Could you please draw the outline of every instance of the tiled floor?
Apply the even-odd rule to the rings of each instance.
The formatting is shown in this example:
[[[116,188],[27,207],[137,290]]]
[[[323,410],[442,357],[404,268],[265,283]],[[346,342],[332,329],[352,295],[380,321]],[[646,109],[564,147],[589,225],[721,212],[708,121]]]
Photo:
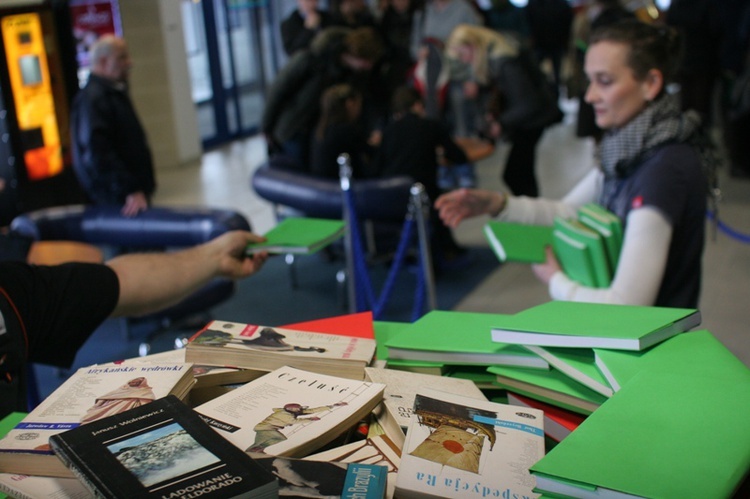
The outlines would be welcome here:
[[[265,146],[259,137],[233,143],[218,150],[207,152],[200,161],[179,169],[159,172],[156,203],[167,205],[204,205],[234,208],[246,215],[257,232],[262,233],[274,225],[274,218],[270,205],[253,194],[250,184],[250,177],[255,168],[265,160]],[[715,234],[710,226],[704,261],[704,281],[700,308],[703,315],[702,327],[710,330],[749,367],[750,364],[750,245],[720,230]],[[543,197],[560,197],[592,166],[592,142],[575,138],[571,125],[567,121],[547,131],[540,145],[537,169]],[[545,288],[535,279],[528,266],[508,264],[491,272],[482,284],[466,297],[457,308],[461,310],[512,313],[549,299]],[[750,180],[733,178],[722,172],[721,184],[723,199],[719,211],[720,221],[747,239],[750,232]],[[489,188],[501,188],[500,169],[508,147],[500,146],[493,156],[481,161],[477,166],[480,185]],[[480,230],[484,220],[474,219],[463,224],[455,233],[459,241],[467,245],[487,245]]]

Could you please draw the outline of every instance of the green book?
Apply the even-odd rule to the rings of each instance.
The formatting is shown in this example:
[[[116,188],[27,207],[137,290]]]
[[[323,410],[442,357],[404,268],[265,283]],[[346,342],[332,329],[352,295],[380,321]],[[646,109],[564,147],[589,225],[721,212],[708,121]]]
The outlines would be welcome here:
[[[263,251],[271,253],[282,253],[305,254],[313,253],[332,243],[343,235],[345,231],[345,223],[340,220],[323,219],[302,217],[290,217],[284,219],[272,229],[264,235],[266,242],[249,244],[246,250],[248,254]]]
[[[543,358],[554,368],[591,389],[607,397],[611,397],[614,392],[607,379],[597,366],[593,349],[585,348],[542,347],[537,345],[523,345],[527,349]]]
[[[707,375],[730,368],[740,370],[743,363],[710,332],[706,330],[701,330],[678,335],[641,352],[636,352],[600,349],[594,349],[595,361],[597,367],[616,392],[639,372],[658,368],[674,373],[703,373]]]
[[[579,208],[578,213],[578,220],[586,226],[599,233],[602,237],[610,266],[613,272],[617,267],[622,246],[623,240],[623,233],[622,224],[620,220],[615,214],[596,204],[589,203]]]
[[[538,491],[580,498],[624,497],[675,498],[710,498],[731,497],[750,467],[750,370],[736,366],[716,375],[644,371],[636,376],[544,457],[531,466]]]
[[[699,325],[701,321],[701,313],[696,309],[607,304],[563,301],[551,301],[530,308],[506,318],[501,326],[492,329],[492,340],[502,343],[563,347],[575,347],[604,348],[639,351]]]
[[[392,337],[409,328],[411,323],[388,321],[374,321],[373,324],[376,341],[376,359],[386,361],[386,366],[389,368],[425,374],[442,375],[445,370],[445,365],[440,362],[414,361],[389,359],[386,343]]]
[[[554,223],[554,246],[555,252],[565,273],[582,284],[593,287],[603,288],[610,285],[613,273],[609,263],[603,239],[601,235],[575,219],[567,219],[560,217],[556,217]],[[591,263],[583,268],[579,262],[580,258],[587,258]],[[591,272],[590,277],[586,277],[582,280],[577,279],[579,275],[585,272]],[[585,251],[581,249],[581,245],[587,249]],[[568,244],[571,248],[565,248]],[[570,242],[574,240],[577,244]]]
[[[498,259],[502,262],[509,261],[525,263],[541,263],[546,260],[545,247],[553,245],[552,228],[548,226],[533,225],[496,221],[488,221],[484,227],[484,233]]]
[[[432,310],[403,331],[392,337],[386,342],[389,360],[399,360],[440,362],[450,365],[509,365],[543,369],[549,369],[548,362],[518,345],[508,345],[492,341],[490,333],[492,327],[503,321],[508,315],[487,313]]]
[[[513,392],[585,415],[590,414],[599,408],[608,398],[577,382],[554,368],[549,370],[538,370],[500,366],[488,366],[487,371],[495,375],[497,385]]]

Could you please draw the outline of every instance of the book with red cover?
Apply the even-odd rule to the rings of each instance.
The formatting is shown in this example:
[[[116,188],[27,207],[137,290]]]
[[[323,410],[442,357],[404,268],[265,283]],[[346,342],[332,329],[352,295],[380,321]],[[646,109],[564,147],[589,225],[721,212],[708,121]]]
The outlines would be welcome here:
[[[282,326],[282,328],[303,331],[308,331],[372,339],[375,339],[372,311],[366,311],[364,312],[347,314],[326,318],[294,323]]]
[[[544,411],[544,430],[545,434],[557,442],[562,440],[579,426],[586,418],[585,416],[536,400],[516,394],[511,392],[507,392],[508,400],[508,404],[537,409]]]

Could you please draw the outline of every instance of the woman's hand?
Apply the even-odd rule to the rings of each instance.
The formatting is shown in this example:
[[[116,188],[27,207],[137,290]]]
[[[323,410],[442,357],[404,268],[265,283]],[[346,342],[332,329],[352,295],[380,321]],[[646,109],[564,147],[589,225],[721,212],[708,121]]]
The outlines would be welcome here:
[[[449,192],[438,197],[434,205],[441,219],[447,227],[456,228],[464,219],[482,215],[487,215],[496,216],[501,212],[505,205],[505,195],[501,193],[485,190],[463,188]]]
[[[562,271],[561,267],[557,259],[551,246],[547,246],[545,249],[546,259],[545,263],[536,264],[532,265],[532,269],[537,278],[545,284],[548,285],[554,274]]]

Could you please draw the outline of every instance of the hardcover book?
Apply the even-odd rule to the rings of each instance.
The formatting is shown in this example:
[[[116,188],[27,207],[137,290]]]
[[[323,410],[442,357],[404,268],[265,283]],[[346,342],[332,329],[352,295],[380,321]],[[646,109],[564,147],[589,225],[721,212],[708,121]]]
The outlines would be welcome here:
[[[374,464],[314,461],[284,457],[270,457],[256,457],[255,461],[279,479],[279,497],[315,497],[331,499],[342,498],[375,499],[386,499],[388,469],[384,466]]]
[[[168,396],[143,406],[52,436],[49,442],[55,454],[96,497],[116,499],[125,498],[215,497],[220,498],[232,497],[265,498],[277,497],[278,483],[274,475],[258,464],[249,456],[218,435],[192,410],[174,396]]]
[[[0,472],[16,474],[71,477],[71,473],[51,452],[48,441],[51,436],[136,407],[149,404],[156,400],[171,394],[185,399],[194,382],[191,363],[157,363],[125,362],[117,365],[88,366],[76,371],[10,431],[0,442]]]
[[[484,225],[484,233],[494,252],[500,262],[511,261],[525,263],[541,263],[546,260],[545,247],[553,245],[553,229],[548,226],[533,225],[491,220]]]
[[[328,443],[368,415],[382,399],[385,385],[320,374],[284,366],[195,408],[216,431],[242,450],[253,453],[292,457],[302,457]]]
[[[480,400],[487,400],[483,393],[472,381],[456,378],[428,375],[390,369],[371,368],[367,367],[365,371],[365,378],[369,381],[385,384],[385,388],[383,401],[374,413],[376,417],[388,436],[402,449],[405,436],[412,415],[415,396],[420,387],[428,386],[448,393],[459,394]]]
[[[427,313],[400,333],[393,336],[386,342],[389,360],[429,361],[440,362],[451,365],[509,365],[545,369],[549,368],[548,362],[518,345],[503,344],[493,341],[490,330],[514,316],[489,313],[433,310]]]
[[[696,309],[592,303],[553,300],[527,309],[505,319],[501,326],[492,329],[492,340],[500,343],[557,347],[577,347],[604,348],[636,351],[645,349],[668,338],[696,327],[701,321],[701,313]]]
[[[474,399],[425,388],[418,393],[415,400],[414,413],[407,435],[396,485],[396,494],[398,498],[455,497],[468,497],[479,491],[478,497],[538,497],[532,492],[535,482],[528,470],[531,465],[544,456],[543,415],[541,411]]]
[[[364,367],[370,363],[375,355],[376,343],[373,339],[271,327],[214,320],[190,339],[186,347],[186,359],[197,364],[240,367],[266,371],[270,371],[286,365],[315,372],[361,380],[364,376]]]
[[[731,497],[750,469],[750,427],[747,423],[747,416],[750,412],[750,370],[744,367],[723,375],[689,374],[658,371],[640,373],[590,416],[569,436],[531,467],[540,492],[580,498],[618,497],[709,498]]]
[[[267,241],[258,243],[250,243],[246,249],[247,253],[250,254],[261,251],[266,251],[270,253],[281,253],[304,254],[315,252],[328,245],[343,236],[345,229],[345,223],[340,220],[324,219],[305,217],[289,217],[284,219],[264,235]]]

